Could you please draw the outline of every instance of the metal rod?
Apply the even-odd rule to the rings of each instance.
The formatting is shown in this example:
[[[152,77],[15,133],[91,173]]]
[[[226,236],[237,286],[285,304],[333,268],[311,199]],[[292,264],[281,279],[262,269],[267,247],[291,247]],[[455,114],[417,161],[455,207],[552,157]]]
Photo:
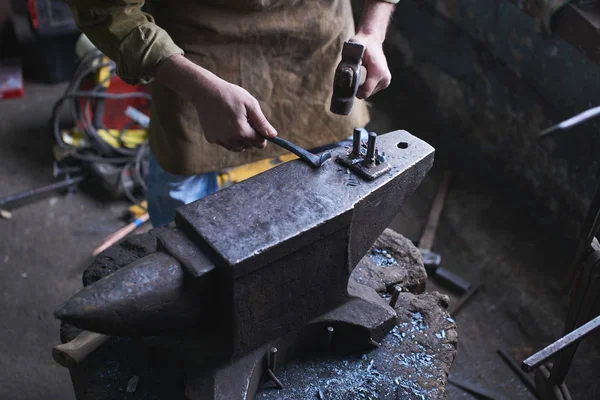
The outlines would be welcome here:
[[[530,392],[539,400],[543,400],[537,391],[535,385],[528,375],[519,368],[519,366],[507,353],[500,349],[496,351],[505,362],[513,371],[520,379]]]
[[[330,326],[328,327],[327,328],[327,349],[330,349],[333,340],[334,328]]]
[[[274,347],[273,346],[270,350],[269,355],[269,369],[273,371],[274,372],[276,368],[276,359],[278,350]]]
[[[392,296],[389,305],[393,308],[395,308],[397,302],[401,291],[400,289],[394,286]]]
[[[490,400],[500,400],[505,398],[500,395],[482,387],[475,385],[469,382],[457,379],[451,376],[448,377],[448,382],[457,387],[467,392],[475,395],[479,398]]]
[[[373,132],[370,132],[368,137],[367,150],[366,155],[364,160],[364,164],[369,165],[373,163],[374,161],[376,142],[377,134]]]
[[[558,340],[523,361],[521,368],[526,372],[530,372],[546,362],[555,355],[566,348],[577,343],[600,327],[600,315],[592,320],[585,324]]]
[[[0,206],[4,206],[10,203],[16,202],[31,197],[55,191],[71,186],[75,185],[83,181],[84,177],[82,176],[77,176],[69,179],[39,188],[31,189],[18,193],[1,198],[0,199]]]
[[[326,161],[331,158],[331,152],[326,152],[320,155],[316,155],[290,142],[285,140],[278,137],[274,137],[265,139],[291,152],[307,163],[314,168],[318,168]]]
[[[280,380],[279,380],[271,369],[269,369],[268,368],[267,373],[272,381],[276,384],[279,389],[283,389],[284,387]]]
[[[465,293],[454,306],[447,312],[453,317],[457,315],[460,311],[471,299],[479,290],[481,286],[482,285],[477,285]]]
[[[358,128],[355,128],[353,132],[352,152],[351,157],[353,158],[357,158],[361,156],[361,139],[362,129]]]
[[[550,127],[539,133],[538,137],[543,137],[561,130],[566,130],[578,125],[595,117],[600,115],[600,106],[590,109],[585,111],[571,118]]]
[[[369,340],[369,344],[374,347],[377,348],[378,348],[382,345],[380,343],[371,338]]]

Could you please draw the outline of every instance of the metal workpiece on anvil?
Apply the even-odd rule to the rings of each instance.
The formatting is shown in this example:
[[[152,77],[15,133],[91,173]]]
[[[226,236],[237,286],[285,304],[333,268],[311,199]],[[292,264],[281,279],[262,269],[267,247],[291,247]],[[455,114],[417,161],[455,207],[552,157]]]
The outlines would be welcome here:
[[[159,234],[159,251],[141,259],[86,287],[57,310],[57,317],[80,328],[112,335],[150,336],[155,335],[186,335],[202,340],[210,331],[223,340],[218,351],[233,358],[247,354],[272,340],[294,332],[316,318],[353,301],[347,290],[349,274],[400,209],[404,199],[414,191],[432,165],[434,149],[426,143],[404,131],[396,131],[377,137],[378,148],[386,153],[389,171],[378,178],[349,187],[347,170],[334,163],[327,163],[317,170],[299,161],[289,162],[178,209],[174,227]],[[363,307],[363,314],[386,315],[384,311],[379,314],[368,304]],[[337,157],[348,153],[344,147],[331,151]],[[380,326],[379,321],[369,321],[370,327]],[[401,148],[398,143],[409,143],[408,148]]]
[[[361,140],[361,134],[364,129],[355,129],[353,137],[352,150],[336,157],[337,163],[347,168],[354,173],[367,180],[373,180],[378,178],[386,173],[391,169],[391,165],[387,161],[387,157],[386,153],[377,148],[377,134],[373,132],[368,133],[368,138],[365,145]],[[408,142],[398,142],[397,148],[402,149],[407,149]],[[365,150],[361,150],[364,146]]]

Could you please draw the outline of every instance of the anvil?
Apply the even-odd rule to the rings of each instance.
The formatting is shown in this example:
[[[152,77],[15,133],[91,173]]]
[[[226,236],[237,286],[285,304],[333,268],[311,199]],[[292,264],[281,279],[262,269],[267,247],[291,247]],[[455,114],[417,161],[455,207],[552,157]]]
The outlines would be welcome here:
[[[188,398],[251,398],[256,388],[265,352],[274,346],[278,348],[280,361],[289,358],[293,350],[330,339],[335,328],[336,343],[356,348],[382,339],[395,324],[396,313],[375,292],[360,285],[348,285],[349,274],[399,211],[406,197],[414,191],[433,164],[434,148],[405,131],[395,131],[377,137],[378,153],[384,155],[389,171],[371,181],[355,177],[348,168],[331,161],[315,170],[299,161],[289,162],[178,209],[175,224],[157,234],[159,244],[157,252],[142,258],[81,290],[56,311],[57,318],[83,329],[113,335],[174,337],[203,344],[219,360],[208,367],[197,362],[198,376],[188,380]],[[338,148],[332,151],[333,159],[347,158],[352,149]]]

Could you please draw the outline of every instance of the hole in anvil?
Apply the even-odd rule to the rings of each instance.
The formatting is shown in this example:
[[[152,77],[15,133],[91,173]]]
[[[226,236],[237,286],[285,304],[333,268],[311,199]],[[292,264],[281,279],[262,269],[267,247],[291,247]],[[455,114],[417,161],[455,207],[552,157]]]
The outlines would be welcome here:
[[[397,147],[401,149],[405,149],[409,146],[407,142],[399,142],[397,145]]]

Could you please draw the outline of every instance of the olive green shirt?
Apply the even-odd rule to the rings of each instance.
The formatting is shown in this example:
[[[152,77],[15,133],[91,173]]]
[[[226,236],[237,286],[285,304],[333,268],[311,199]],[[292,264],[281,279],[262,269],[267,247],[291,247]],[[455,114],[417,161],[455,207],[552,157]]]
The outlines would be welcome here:
[[[99,49],[116,63],[118,76],[129,84],[149,83],[152,79],[149,73],[157,64],[175,54],[184,54],[190,60],[232,83],[242,86],[257,98],[265,115],[282,137],[309,149],[340,140],[351,135],[353,127],[364,127],[369,118],[365,102],[357,101],[350,116],[337,116],[329,112],[334,71],[340,58],[343,42],[353,36],[354,28],[350,0],[157,0],[150,2],[152,15],[141,11],[144,0],[65,0],[69,5],[78,26]],[[159,164],[167,171],[181,175],[190,175],[236,166],[281,154],[282,150],[271,144],[264,150],[251,150],[241,153],[230,152],[205,140],[194,108],[190,103],[166,87],[152,83],[151,125],[149,131],[150,145]]]

